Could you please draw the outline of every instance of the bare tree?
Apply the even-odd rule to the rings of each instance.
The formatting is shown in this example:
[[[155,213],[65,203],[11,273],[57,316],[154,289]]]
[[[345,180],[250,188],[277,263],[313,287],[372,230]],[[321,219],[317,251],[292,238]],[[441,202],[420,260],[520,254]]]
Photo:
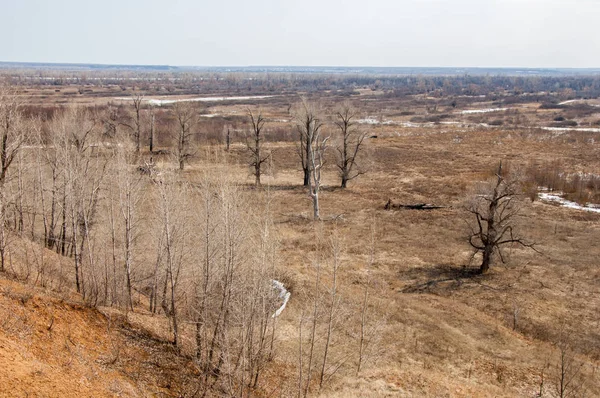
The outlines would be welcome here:
[[[225,137],[226,150],[227,152],[230,150],[231,140],[231,126],[229,125],[223,127],[223,133]]]
[[[255,178],[255,185],[257,186],[261,185],[261,176],[263,172],[263,165],[271,158],[269,153],[265,154],[263,141],[264,139],[262,131],[265,123],[265,119],[260,112],[256,116],[248,109],[248,115],[250,119],[252,127],[252,134],[250,142],[246,141],[247,148],[250,153],[250,165],[253,169]]]
[[[295,117],[299,140],[297,150],[298,155],[300,158],[304,176],[303,183],[304,186],[309,186],[311,178],[311,169],[312,165],[311,158],[311,149],[314,143],[314,141],[319,135],[323,125],[312,105],[305,100],[302,100],[296,115]]]
[[[338,311],[341,299],[338,284],[338,275],[341,264],[342,247],[342,243],[337,231],[335,230],[330,240],[333,258],[332,277],[331,286],[329,290],[329,301],[326,316],[327,317],[326,324],[327,329],[323,351],[323,358],[319,381],[319,388],[321,389],[324,384],[328,361],[328,356],[330,353],[330,344],[331,346],[335,327],[335,321],[334,316]]]
[[[556,365],[555,378],[555,386],[556,392],[560,398],[579,397],[584,397],[586,394],[585,381],[583,374],[585,363],[577,359],[575,354],[566,340],[564,338],[558,343],[559,355]]]
[[[356,373],[357,377],[360,372],[366,357],[366,351],[368,347],[369,340],[367,334],[367,314],[369,306],[369,299],[371,280],[371,274],[375,257],[375,230],[374,223],[371,224],[371,237],[369,258],[365,267],[366,281],[365,279],[362,301],[360,311],[360,329],[359,338],[358,363]]]
[[[84,252],[87,253],[88,266],[93,270],[94,264],[92,234],[92,227],[96,224],[96,220],[101,188],[109,158],[98,156],[94,152],[98,151],[97,122],[87,111],[77,108],[68,108],[64,114],[58,117],[53,124],[53,134],[56,138],[54,143],[58,162],[64,182],[62,197],[61,253],[67,256],[67,242],[70,247],[69,254],[73,256],[74,260],[76,289],[86,298],[85,279],[83,267],[84,261]],[[70,236],[67,235],[70,226]]]
[[[357,163],[357,157],[361,149],[367,134],[366,132],[361,132],[357,127],[356,119],[357,113],[355,109],[348,103],[344,103],[336,113],[336,119],[334,123],[339,130],[340,136],[340,145],[336,148],[338,153],[337,165],[341,179],[341,188],[346,188],[347,182],[364,173],[360,169]]]
[[[149,136],[149,152],[152,154],[156,145],[155,138],[155,125],[156,127],[155,120],[155,115],[154,111],[151,111],[150,131]]]
[[[20,106],[17,95],[12,87],[2,85],[0,88],[0,273],[5,270],[7,242],[6,217],[8,195],[6,191],[6,186],[9,170],[13,162],[16,158],[24,142],[25,136],[25,126],[24,119],[20,111]]]
[[[320,220],[320,213],[319,196],[321,188],[322,170],[324,163],[324,154],[327,148],[327,143],[330,137],[321,137],[320,131],[317,131],[310,147],[309,153],[311,166],[310,183],[310,194],[313,204],[313,214],[314,220]]]
[[[193,135],[192,130],[197,121],[197,113],[192,104],[188,102],[176,102],[173,107],[176,116],[178,132],[177,134],[176,155],[180,170],[183,170],[185,165],[189,158],[193,156],[190,147],[190,141]]]
[[[140,153],[141,129],[142,123],[141,119],[142,103],[144,99],[143,94],[137,94],[132,96],[133,112],[132,123],[126,125],[132,130],[133,136],[133,140],[135,144],[135,149],[136,153]]]
[[[515,219],[521,207],[522,191],[520,187],[520,180],[515,175],[507,177],[504,173],[500,162],[494,181],[482,187],[481,191],[477,193],[467,206],[467,210],[475,216],[475,223],[470,225],[469,243],[474,250],[473,255],[482,252],[482,262],[479,269],[479,273],[486,273],[497,254],[504,263],[505,259],[502,250],[503,246],[515,244],[534,249],[534,243],[528,242],[515,232]]]
[[[177,180],[176,176],[168,174],[162,174],[155,177],[156,187],[158,192],[157,211],[157,222],[162,234],[160,241],[164,246],[156,249],[161,253],[160,257],[164,259],[164,275],[161,306],[164,312],[171,321],[171,329],[173,333],[173,345],[178,347],[180,340],[180,329],[178,305],[181,275],[188,256],[188,239],[189,235],[187,210],[190,208],[186,202],[188,193],[187,184]]]
[[[123,260],[126,279],[126,288],[127,306],[133,311],[131,274],[133,261],[134,245],[137,237],[139,224],[138,215],[139,205],[143,195],[145,179],[142,174],[132,170],[130,165],[132,158],[131,154],[121,147],[116,152],[116,160],[115,164],[116,172],[116,184],[118,188],[119,196],[119,206],[123,224],[123,228],[124,256]]]

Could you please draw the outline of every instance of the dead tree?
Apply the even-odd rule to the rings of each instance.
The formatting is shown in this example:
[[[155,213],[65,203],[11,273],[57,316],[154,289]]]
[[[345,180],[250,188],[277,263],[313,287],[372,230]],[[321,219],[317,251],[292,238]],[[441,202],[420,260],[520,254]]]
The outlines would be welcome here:
[[[467,210],[475,216],[475,222],[470,225],[469,243],[474,250],[473,255],[482,252],[482,262],[479,268],[479,273],[486,273],[497,255],[502,261],[506,261],[502,249],[505,245],[519,245],[534,249],[534,243],[528,242],[515,232],[515,219],[520,210],[522,197],[519,178],[505,176],[500,162],[494,181],[484,187],[479,193],[475,195],[467,206]]]
[[[313,147],[314,141],[319,135],[323,125],[312,106],[303,99],[296,117],[296,125],[298,132],[298,144],[297,151],[299,158],[300,156],[304,176],[303,183],[304,186],[309,186],[311,178],[311,169],[312,165],[311,158],[311,148]]]
[[[319,220],[320,216],[319,195],[321,187],[322,169],[324,165],[324,154],[327,148],[329,137],[322,137],[320,129],[315,131],[311,131],[312,136],[310,139],[312,145],[309,145],[310,175],[310,196],[313,202],[313,212],[314,220]]]
[[[265,122],[265,120],[260,111],[256,117],[249,109],[248,114],[252,127],[252,134],[251,141],[246,141],[247,148],[250,153],[250,167],[252,167],[255,178],[255,185],[257,186],[261,185],[261,176],[263,172],[263,165],[271,158],[269,153],[265,154],[264,152],[263,137],[262,132]]]
[[[338,129],[340,136],[340,143],[337,148],[338,156],[336,166],[338,167],[341,180],[341,188],[346,188],[347,182],[355,178],[364,173],[357,164],[357,157],[362,148],[364,141],[367,136],[367,132],[361,132],[357,127],[356,119],[357,113],[347,102],[336,113],[336,119],[334,123]]]

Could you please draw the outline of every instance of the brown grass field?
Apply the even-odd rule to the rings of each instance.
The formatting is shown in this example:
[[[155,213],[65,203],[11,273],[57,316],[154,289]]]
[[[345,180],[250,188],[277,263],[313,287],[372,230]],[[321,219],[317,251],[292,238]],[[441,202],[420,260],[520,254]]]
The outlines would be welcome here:
[[[518,104],[513,110],[463,115],[460,108],[447,110],[455,124],[407,124],[415,115],[428,116],[422,101],[390,100],[369,92],[353,101],[366,117],[393,123],[362,124],[374,138],[366,140],[362,161],[367,173],[350,182],[347,190],[340,189],[332,151],[328,160],[321,197],[321,222],[312,221],[311,202],[304,187],[294,142],[268,142],[274,165],[271,175],[264,178],[262,188],[270,197],[281,252],[277,266],[293,296],[278,322],[277,355],[269,365],[259,396],[296,396],[297,325],[311,294],[315,258],[322,257],[325,269],[329,266],[328,241],[334,230],[341,238],[343,249],[340,280],[343,308],[339,315],[339,336],[332,349],[337,359],[348,357],[324,389],[311,395],[338,397],[406,396],[411,397],[555,397],[562,346],[580,371],[573,383],[584,387],[575,396],[600,397],[600,215],[527,199],[517,223],[521,233],[535,242],[538,252],[518,247],[511,247],[507,264],[495,264],[487,275],[475,275],[469,271],[478,266],[466,239],[469,216],[463,204],[477,182],[489,179],[500,161],[514,169],[560,162],[566,171],[600,174],[600,133],[581,131],[549,131],[536,128],[549,125],[558,111],[537,109],[539,104]],[[196,375],[190,361],[160,341],[161,321],[139,310],[132,314],[101,307],[100,312],[80,306],[76,294],[65,297],[8,279],[0,279],[0,396],[193,396],[186,383]],[[266,130],[292,129],[287,105],[297,100],[289,96],[252,103],[213,103],[203,112],[224,115],[244,115],[246,107],[261,108],[268,119]],[[371,291],[368,318],[373,337],[362,370],[356,375],[357,309],[360,305],[371,249],[375,257],[370,272]],[[238,137],[227,154],[215,143],[212,150],[221,152],[237,182],[246,190],[255,190],[247,167],[245,147]],[[383,210],[388,198],[397,203],[431,203],[444,207],[436,210]],[[185,174],[193,182],[201,170],[212,166],[201,150]],[[69,96],[59,93],[37,92],[32,103],[59,104]],[[598,119],[600,112],[578,118],[581,127]],[[335,99],[322,94],[323,109],[332,109]],[[78,102],[103,104],[106,98],[83,97]],[[501,118],[504,126],[486,127],[478,124]],[[468,104],[468,109],[494,108],[493,104]],[[331,278],[325,270],[324,284]],[[408,109],[413,115],[399,114]]]

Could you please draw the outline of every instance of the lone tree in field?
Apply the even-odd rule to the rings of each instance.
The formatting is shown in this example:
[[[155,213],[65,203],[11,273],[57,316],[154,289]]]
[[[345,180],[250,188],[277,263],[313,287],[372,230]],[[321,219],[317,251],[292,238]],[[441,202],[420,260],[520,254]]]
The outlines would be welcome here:
[[[470,227],[469,243],[474,250],[473,256],[478,253],[482,252],[482,262],[479,269],[480,273],[486,273],[497,255],[503,263],[505,259],[502,250],[504,246],[515,244],[534,249],[534,243],[526,242],[515,230],[515,218],[518,214],[520,209],[522,196],[520,182],[517,178],[507,176],[503,174],[502,164],[500,163],[494,180],[482,189],[471,201],[467,206],[467,210],[475,216],[475,222]]]
[[[341,188],[347,188],[347,182],[357,177],[363,173],[357,164],[357,157],[367,134],[358,130],[356,120],[357,112],[346,102],[336,113],[336,119],[334,123],[339,130],[340,136],[340,145],[337,147],[338,157],[336,165],[339,170],[339,174],[341,178]]]
[[[260,112],[255,116],[249,109],[248,114],[252,127],[252,139],[246,142],[247,147],[250,154],[250,165],[253,169],[254,173],[256,186],[261,185],[261,176],[263,172],[263,165],[268,161],[270,154],[265,152],[263,142],[263,128],[265,123],[265,119]],[[229,132],[227,138],[229,143]]]
[[[299,141],[297,151],[301,161],[304,176],[303,181],[303,186],[309,186],[311,178],[311,170],[312,166],[311,153],[311,149],[315,143],[314,140],[319,136],[323,124],[319,118],[311,105],[304,100],[302,100],[299,110],[296,115],[296,126],[299,134],[298,137]]]

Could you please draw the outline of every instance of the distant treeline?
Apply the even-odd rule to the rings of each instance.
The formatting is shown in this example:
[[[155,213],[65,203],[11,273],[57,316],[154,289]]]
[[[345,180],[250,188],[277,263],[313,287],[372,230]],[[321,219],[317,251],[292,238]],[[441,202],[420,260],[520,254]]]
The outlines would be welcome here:
[[[502,73],[494,75],[473,74],[451,75],[384,74],[339,72],[304,73],[284,71],[274,72],[251,72],[227,71],[218,68],[214,70],[197,71],[191,70],[118,70],[101,69],[79,70],[37,69],[0,69],[0,77],[5,76],[13,85],[89,86],[121,86],[124,92],[132,86],[148,95],[159,94],[210,94],[229,93],[258,94],[330,91],[338,95],[347,96],[358,94],[357,89],[383,90],[387,96],[400,97],[410,95],[424,94],[436,97],[459,96],[497,96],[520,95],[553,95],[558,99],[595,98],[600,96],[600,75],[591,69],[589,75],[577,73],[558,75],[513,76]]]

